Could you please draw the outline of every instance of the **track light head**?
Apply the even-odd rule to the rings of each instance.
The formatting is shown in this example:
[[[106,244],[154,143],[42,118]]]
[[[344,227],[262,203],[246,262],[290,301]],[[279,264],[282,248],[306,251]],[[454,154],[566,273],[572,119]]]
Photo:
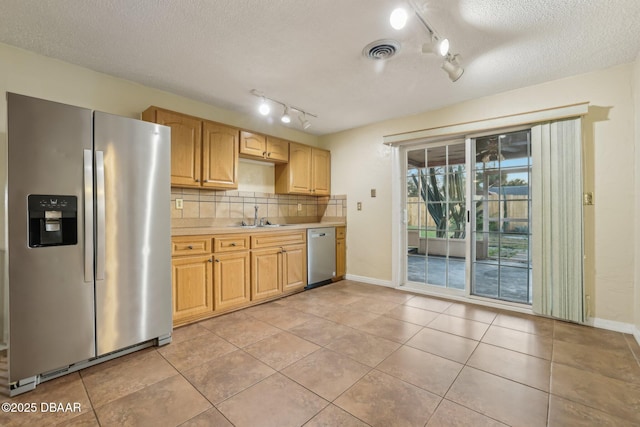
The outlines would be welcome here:
[[[259,107],[259,110],[260,114],[265,116],[269,114],[270,110],[270,107],[267,101],[263,98],[261,103]]]
[[[444,38],[440,39],[439,37],[432,33],[431,41],[423,44],[422,49],[422,53],[434,53],[439,55],[445,58],[449,52],[450,43],[448,39]]]
[[[304,130],[308,129],[311,125],[311,124],[306,118],[306,114],[302,114],[304,115],[299,116],[299,120],[301,125]]]
[[[459,55],[450,55],[450,54],[446,56],[445,60],[442,65],[442,69],[447,73],[449,77],[452,82],[456,82],[464,73],[464,69],[460,66],[459,61]]]
[[[399,30],[405,27],[408,18],[408,14],[406,10],[402,8],[397,8],[392,11],[390,18],[390,23],[393,29]]]
[[[289,107],[285,106],[283,115],[281,116],[281,120],[282,122],[287,124],[291,122],[291,118],[289,114]]]

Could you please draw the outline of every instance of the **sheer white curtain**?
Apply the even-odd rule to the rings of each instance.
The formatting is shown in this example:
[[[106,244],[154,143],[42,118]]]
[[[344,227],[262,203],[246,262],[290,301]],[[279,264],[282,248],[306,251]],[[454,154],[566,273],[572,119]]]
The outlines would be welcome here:
[[[533,312],[540,314],[577,322],[584,322],[583,248],[582,183],[582,148],[581,119],[577,117],[532,126],[532,228],[533,246],[532,251],[533,273]]]

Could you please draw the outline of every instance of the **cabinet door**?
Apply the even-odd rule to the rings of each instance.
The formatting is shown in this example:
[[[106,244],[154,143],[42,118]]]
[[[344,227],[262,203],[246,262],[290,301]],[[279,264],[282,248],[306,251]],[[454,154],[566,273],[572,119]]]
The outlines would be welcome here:
[[[205,315],[213,311],[212,266],[212,260],[210,255],[203,256],[174,258],[172,262],[173,315],[174,325],[182,323],[190,318]]]
[[[300,244],[296,245],[285,246],[283,249],[283,291],[285,292],[302,289],[307,285],[307,269],[306,244]]]
[[[240,131],[240,147],[239,152],[243,155],[256,157],[263,158],[266,156],[266,139],[264,135],[257,134],[245,131]]]
[[[312,189],[312,178],[311,171],[312,167],[311,156],[311,147],[290,143],[289,174],[289,193],[310,194]]]
[[[282,293],[282,248],[270,248],[268,249],[253,250],[251,253],[251,300],[254,301],[264,299],[278,295]]]
[[[346,246],[345,239],[336,239],[336,277],[341,278],[346,274]]]
[[[236,253],[214,254],[214,288],[215,310],[223,310],[240,306],[247,304],[250,300],[250,276],[249,251],[241,251]]]
[[[289,159],[289,142],[285,140],[273,137],[267,136],[266,153],[266,157],[268,160],[277,161],[287,162]]]
[[[330,152],[325,150],[315,149],[312,149],[312,193],[315,195],[330,195],[330,184],[331,180],[330,177],[331,173],[330,156]]]
[[[171,112],[157,109],[156,122],[171,127],[171,184],[177,186],[199,187],[201,178],[201,168],[202,122],[194,118]]]
[[[235,128],[204,121],[203,126],[203,136],[202,183],[202,187],[229,189],[234,189],[238,187],[237,180],[238,170],[239,130]]]

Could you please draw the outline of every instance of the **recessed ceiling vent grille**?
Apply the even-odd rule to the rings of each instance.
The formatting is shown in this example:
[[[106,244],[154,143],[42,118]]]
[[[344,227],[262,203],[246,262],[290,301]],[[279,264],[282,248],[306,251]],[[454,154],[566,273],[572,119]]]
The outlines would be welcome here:
[[[398,52],[400,48],[400,44],[398,41],[389,39],[383,39],[372,42],[365,46],[362,52],[365,57],[370,59],[377,60],[386,60],[394,56]]]

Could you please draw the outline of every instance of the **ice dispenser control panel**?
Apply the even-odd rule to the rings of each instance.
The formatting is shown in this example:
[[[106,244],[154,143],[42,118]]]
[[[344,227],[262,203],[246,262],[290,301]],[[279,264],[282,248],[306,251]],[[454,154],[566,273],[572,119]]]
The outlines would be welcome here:
[[[77,244],[77,196],[51,195],[29,195],[28,198],[29,233],[28,231],[29,247],[35,248],[51,246],[69,245],[73,245]]]

